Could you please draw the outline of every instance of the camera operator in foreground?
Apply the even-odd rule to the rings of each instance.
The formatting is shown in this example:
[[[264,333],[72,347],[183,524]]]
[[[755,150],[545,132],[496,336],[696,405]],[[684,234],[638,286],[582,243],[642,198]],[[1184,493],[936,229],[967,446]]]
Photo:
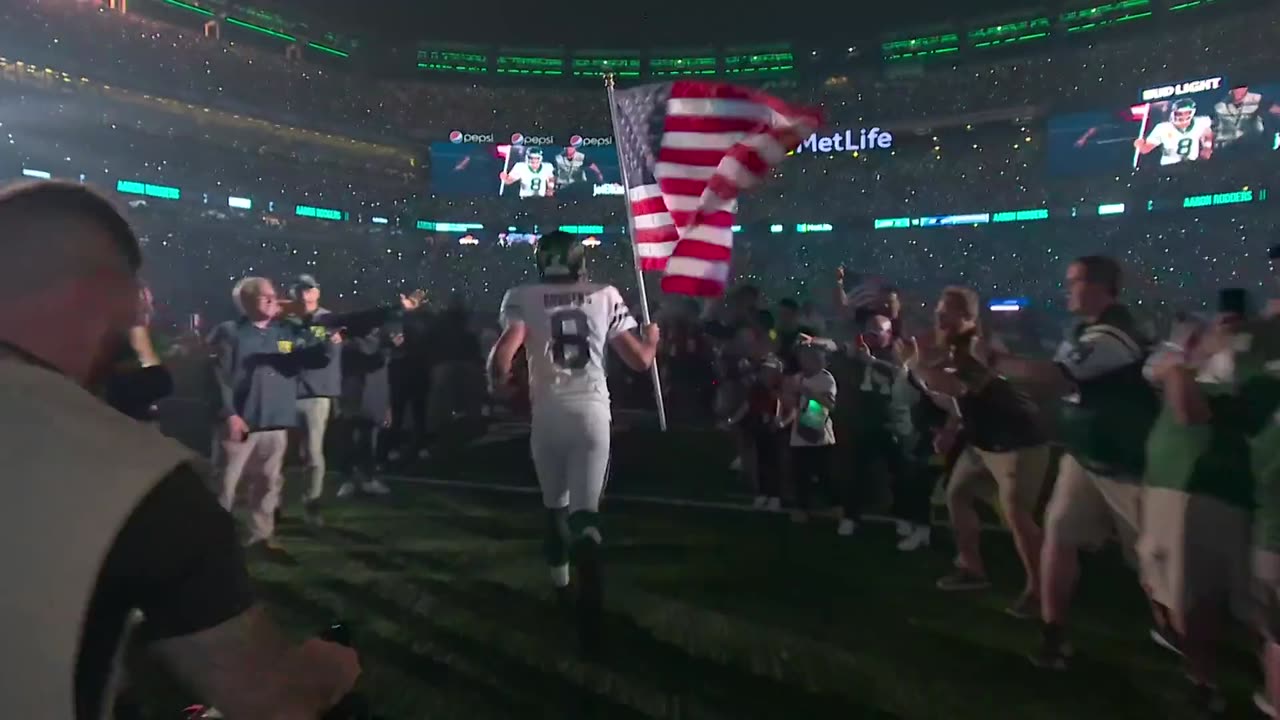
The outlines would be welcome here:
[[[230,515],[220,508],[190,464],[193,454],[152,427],[113,410],[92,393],[110,382],[109,374],[137,316],[139,245],[127,223],[106,200],[77,184],[41,183],[0,191],[0,219],[7,256],[24,260],[0,267],[0,418],[5,428],[0,461],[13,482],[0,516],[10,540],[0,552],[0,569],[8,583],[0,605],[5,673],[0,677],[0,716],[51,720],[103,718],[112,705],[114,669],[130,612],[142,610],[154,653],[199,696],[235,718],[317,718],[349,693],[360,671],[352,650],[318,640],[291,646],[255,604]]]

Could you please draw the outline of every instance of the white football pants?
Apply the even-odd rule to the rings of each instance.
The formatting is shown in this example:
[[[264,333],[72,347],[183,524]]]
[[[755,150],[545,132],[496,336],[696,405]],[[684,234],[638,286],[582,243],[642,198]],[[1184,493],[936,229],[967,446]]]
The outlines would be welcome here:
[[[548,404],[532,409],[531,452],[545,507],[549,509],[569,508],[570,513],[581,511],[597,512],[609,472],[611,415],[609,405],[602,403]]]

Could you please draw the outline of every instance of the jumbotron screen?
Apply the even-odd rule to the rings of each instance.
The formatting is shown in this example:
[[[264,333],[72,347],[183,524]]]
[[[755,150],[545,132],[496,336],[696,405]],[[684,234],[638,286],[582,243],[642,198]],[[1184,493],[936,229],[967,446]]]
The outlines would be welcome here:
[[[515,132],[506,143],[495,143],[493,134],[471,134],[453,131],[448,142],[436,142],[431,145],[431,180],[433,192],[443,195],[505,197],[518,201],[554,198],[577,198],[624,194],[618,160],[611,137],[590,137],[579,134],[566,135],[562,142],[555,135],[529,136]]]
[[[1145,88],[1139,94],[1138,103],[1118,109],[1075,113],[1049,118],[1049,164],[1053,174],[1117,173],[1132,170],[1142,173],[1167,173],[1200,165],[1254,164],[1261,158],[1280,162],[1280,155],[1270,155],[1280,149],[1280,83],[1229,86],[1222,77],[1213,77]]]

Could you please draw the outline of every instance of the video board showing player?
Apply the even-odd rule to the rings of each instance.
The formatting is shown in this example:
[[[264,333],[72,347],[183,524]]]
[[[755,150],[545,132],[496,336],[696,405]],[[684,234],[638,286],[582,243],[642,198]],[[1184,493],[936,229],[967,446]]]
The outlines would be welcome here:
[[[455,132],[448,143],[433,143],[431,147],[431,178],[433,191],[443,194],[465,196],[493,196],[522,201],[556,198],[583,198],[623,194],[618,158],[610,140],[572,135],[564,144],[556,143],[554,137],[535,138],[536,143],[526,142],[522,135],[514,134],[510,143],[472,142],[453,141],[453,136],[463,134]],[[468,140],[477,137],[490,140],[491,135],[477,136],[467,135]]]
[[[1052,174],[1117,173],[1126,170],[1154,174],[1167,174],[1207,164],[1255,164],[1261,156],[1269,162],[1280,161],[1280,157],[1267,154],[1280,148],[1280,84],[1228,86],[1220,77],[1152,88],[1142,91],[1142,101],[1116,111],[1096,111],[1054,116],[1049,121],[1049,164]]]

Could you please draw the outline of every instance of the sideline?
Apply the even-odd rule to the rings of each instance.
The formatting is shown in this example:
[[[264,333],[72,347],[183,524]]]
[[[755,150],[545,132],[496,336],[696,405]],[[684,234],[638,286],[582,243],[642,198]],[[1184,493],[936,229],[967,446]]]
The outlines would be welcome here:
[[[603,499],[603,505],[613,502],[645,504],[680,508],[785,515],[785,511],[779,512],[770,512],[754,508],[750,503],[685,499],[668,497],[610,493]],[[541,492],[537,487],[520,485],[449,480],[388,474],[379,474],[379,479],[394,482],[446,489],[467,489],[510,494],[537,495]],[[865,514],[861,522],[886,525],[896,524],[897,518],[874,514]],[[984,523],[982,527],[984,531],[1008,532],[1002,525]],[[934,520],[933,527],[951,527],[947,520]]]

